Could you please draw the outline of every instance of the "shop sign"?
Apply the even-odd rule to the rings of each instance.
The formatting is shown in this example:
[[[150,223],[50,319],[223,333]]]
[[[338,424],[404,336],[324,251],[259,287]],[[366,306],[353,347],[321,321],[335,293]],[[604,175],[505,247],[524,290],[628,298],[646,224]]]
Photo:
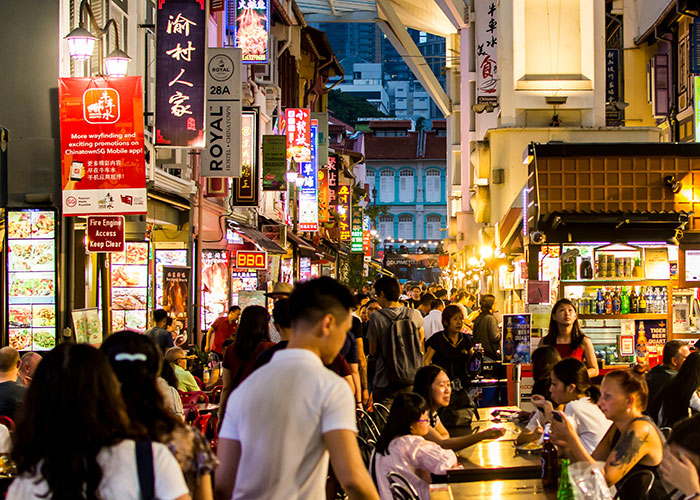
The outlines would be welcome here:
[[[318,153],[318,165],[326,165],[328,162],[328,112],[311,112],[310,116],[312,120],[316,120],[318,124],[317,143]]]
[[[205,90],[204,86],[207,18],[204,0],[158,0],[156,31],[156,107],[155,111],[156,131],[156,144],[160,146],[183,147],[202,147],[204,143],[204,106]]]
[[[227,275],[229,271],[229,252],[226,250],[202,250],[201,259],[201,308],[202,327],[206,328],[217,318],[228,311],[228,305],[229,289]]]
[[[635,320],[635,351],[637,362],[642,363],[646,362],[649,356],[661,352],[667,340],[667,320]]]
[[[349,185],[341,185],[338,190],[337,209],[339,220],[338,224],[340,235],[340,241],[349,241],[351,237],[351,190]]]
[[[527,287],[527,304],[546,304],[550,303],[550,281],[544,281],[528,280]]]
[[[497,68],[498,52],[498,16],[496,0],[488,1],[475,1],[476,31],[476,60],[477,70],[476,91],[477,103],[490,103],[497,107],[499,102],[498,89],[498,73]]]
[[[270,10],[270,0],[230,0],[235,6],[235,20],[233,26],[233,37],[235,47],[239,47],[242,52],[242,63],[247,64],[268,64],[269,50]]]
[[[262,140],[262,160],[263,174],[262,185],[263,191],[284,191],[286,187],[286,138],[282,135],[263,135]]]
[[[208,59],[206,81],[206,104],[207,144],[201,152],[201,165],[200,176],[205,177],[238,177],[240,173],[241,135],[241,95],[242,91],[240,49],[232,48],[209,48],[207,51]]]
[[[238,250],[236,254],[235,268],[240,269],[267,269],[267,256],[266,252],[258,251],[246,251]]]
[[[504,363],[526,364],[530,364],[531,324],[531,315],[527,313],[519,314],[503,314],[502,353],[502,359]]]
[[[311,162],[311,136],[310,109],[291,108],[286,110],[286,137],[287,161],[293,160],[298,164]]]
[[[93,253],[122,252],[125,250],[125,220],[124,216],[88,216],[87,221],[87,251]]]
[[[329,210],[334,210],[337,203],[338,179],[339,157],[334,154],[329,155],[327,167],[328,171],[329,206]]]
[[[190,296],[190,291],[191,268],[187,267],[163,266],[163,308],[167,311],[169,315],[183,323],[184,328],[188,328],[187,316],[188,308],[188,300]]]
[[[257,271],[232,271],[231,275],[232,279],[242,279],[240,280],[249,279],[257,279]]]
[[[363,218],[363,224],[362,228],[363,232],[363,240],[362,238],[363,246],[363,252],[366,257],[371,257],[371,246],[370,219],[366,214]]]
[[[363,232],[362,228],[363,222],[363,210],[356,206],[351,215],[351,252],[356,253],[363,253]]]
[[[257,206],[258,202],[259,175],[258,158],[257,154],[258,150],[257,125],[257,111],[253,110],[247,110],[242,112],[241,127],[241,173],[240,177],[232,179],[232,195],[231,202],[233,206]]]
[[[689,71],[693,74],[700,74],[700,19],[695,18],[692,24],[690,32],[690,67]],[[698,96],[697,92],[695,95]]]
[[[694,83],[694,120],[695,142],[700,142],[700,77],[694,75],[693,79]]]
[[[329,188],[328,184],[329,178],[327,168],[319,168],[318,175],[318,195],[319,217],[319,222],[329,222]]]
[[[307,163],[300,163],[299,165],[302,182],[299,194],[299,231],[318,231],[318,199],[317,184],[318,180],[317,163],[317,151],[316,142],[318,125],[315,120],[311,120],[311,143],[311,161]]]
[[[62,192],[64,216],[89,215],[102,213],[117,214],[146,214],[146,182],[143,131],[143,115],[141,77],[109,78],[59,78],[59,91],[61,132]]]
[[[619,101],[619,49],[613,49],[606,49],[606,103],[614,103]],[[616,119],[620,119],[621,112],[612,106],[612,109],[606,111],[606,118],[615,120]]]
[[[645,273],[646,279],[650,279],[666,280],[670,279],[670,271],[668,255],[668,249],[665,247],[659,247],[657,248],[645,248],[644,252],[645,268]]]

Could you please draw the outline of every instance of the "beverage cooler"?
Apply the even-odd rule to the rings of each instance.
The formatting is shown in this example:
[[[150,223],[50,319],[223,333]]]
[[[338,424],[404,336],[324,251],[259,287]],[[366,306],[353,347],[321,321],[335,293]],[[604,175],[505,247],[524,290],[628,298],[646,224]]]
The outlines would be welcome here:
[[[5,253],[7,257],[6,308],[8,315],[8,340],[7,344],[20,351],[48,351],[56,345],[57,269],[57,251],[56,214],[55,210],[38,209],[7,209],[5,224],[7,232]]]

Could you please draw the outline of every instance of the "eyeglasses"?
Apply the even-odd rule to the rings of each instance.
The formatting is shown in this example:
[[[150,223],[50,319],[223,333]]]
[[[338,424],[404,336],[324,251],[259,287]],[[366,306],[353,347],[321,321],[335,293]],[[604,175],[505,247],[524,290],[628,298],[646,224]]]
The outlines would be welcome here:
[[[415,422],[421,423],[424,422],[428,422],[431,420],[428,418],[424,418],[426,419],[420,419]]]

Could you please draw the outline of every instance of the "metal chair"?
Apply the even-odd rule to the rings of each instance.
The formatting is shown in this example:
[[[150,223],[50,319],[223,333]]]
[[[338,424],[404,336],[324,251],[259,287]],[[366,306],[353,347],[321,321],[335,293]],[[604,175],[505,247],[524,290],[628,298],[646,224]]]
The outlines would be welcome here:
[[[371,416],[365,411],[361,409],[357,409],[356,414],[359,435],[363,437],[366,441],[376,443],[380,434],[379,430]]]
[[[400,473],[392,471],[392,472],[387,473],[387,479],[389,483],[389,487],[394,500],[420,500],[420,497],[415,489]]]
[[[614,500],[646,500],[654,484],[654,476],[652,472],[648,470],[640,470],[633,473],[623,480],[617,487],[617,491]]]
[[[372,441],[368,441],[359,435],[358,434],[357,438],[360,451],[365,466],[369,469],[372,452],[373,452],[376,444]]]
[[[665,439],[668,439],[672,429],[671,427],[662,427],[659,429]]]
[[[382,429],[386,423],[388,418],[389,413],[389,409],[385,406],[379,403],[374,403],[373,408],[376,421],[378,427]]]

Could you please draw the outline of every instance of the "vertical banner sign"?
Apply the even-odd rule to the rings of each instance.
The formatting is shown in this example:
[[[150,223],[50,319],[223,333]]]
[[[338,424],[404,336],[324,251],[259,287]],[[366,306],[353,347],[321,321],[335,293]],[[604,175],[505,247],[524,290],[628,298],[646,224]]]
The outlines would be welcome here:
[[[190,295],[190,287],[191,267],[185,267],[163,266],[163,308],[173,317],[183,322],[184,327],[188,329],[187,317],[188,307],[188,299]]]
[[[691,26],[690,35],[690,58],[689,71],[693,74],[700,74],[700,19],[695,18]]]
[[[700,77],[694,75],[693,79],[694,83],[694,120],[695,142],[700,142]]]
[[[338,224],[341,241],[349,241],[351,237],[351,190],[349,185],[342,185],[338,187],[337,200],[337,211],[339,216],[339,220]]]
[[[476,30],[476,54],[477,76],[476,87],[477,103],[490,103],[497,107],[499,100],[498,91],[498,72],[497,63],[498,37],[497,0],[475,0]]]
[[[232,206],[257,206],[258,202],[259,174],[258,163],[257,110],[247,110],[242,112],[241,123],[241,177],[232,179]]]
[[[207,48],[208,58],[206,80],[206,104],[207,144],[201,152],[201,167],[200,176],[205,177],[240,177],[241,133],[241,95],[242,91],[240,49],[232,48]]]
[[[270,0],[229,0],[236,3],[236,16],[233,37],[235,46],[240,48],[242,52],[242,63],[247,64],[265,64],[269,62]]]
[[[606,49],[606,102],[610,103],[619,101],[619,82],[618,78],[619,66],[619,49]]]
[[[338,173],[339,161],[337,155],[333,154],[329,155],[327,167],[328,171],[329,206],[329,209],[332,211],[336,209],[338,189]]]
[[[263,176],[262,187],[264,191],[284,191],[286,188],[286,138],[282,135],[263,135],[262,140],[262,162]]]
[[[519,314],[503,315],[502,354],[503,363],[530,364],[531,324],[531,315],[528,313]]]
[[[318,196],[319,218],[319,222],[329,222],[329,197],[328,174],[328,168],[319,168],[318,175]]]
[[[300,173],[302,180],[299,196],[299,231],[318,231],[318,194],[317,190],[318,182],[317,155],[317,133],[318,125],[316,120],[310,120],[311,124],[310,128],[311,162],[300,164]]]
[[[204,143],[204,103],[205,91],[204,84],[207,20],[204,0],[159,0],[157,9],[156,64],[156,145],[176,147],[202,147]]]
[[[371,244],[370,221],[370,217],[366,215],[363,216],[362,230],[362,234],[363,252],[366,257],[371,257]]]
[[[144,150],[142,89],[140,77],[109,78],[59,78],[59,85],[63,216],[72,216],[102,214],[146,214],[146,182]]]
[[[363,209],[356,206],[351,215],[351,252],[356,253],[363,253]]]
[[[328,112],[311,112],[310,116],[312,120],[317,120],[318,126],[317,140],[318,156],[318,165],[326,165],[328,162],[328,144],[329,140],[328,135]]]
[[[311,129],[310,118],[310,113],[309,109],[290,108],[286,110],[286,121],[287,127],[286,131],[287,139],[287,160],[291,162],[292,158],[297,164],[311,162],[310,127]]]

